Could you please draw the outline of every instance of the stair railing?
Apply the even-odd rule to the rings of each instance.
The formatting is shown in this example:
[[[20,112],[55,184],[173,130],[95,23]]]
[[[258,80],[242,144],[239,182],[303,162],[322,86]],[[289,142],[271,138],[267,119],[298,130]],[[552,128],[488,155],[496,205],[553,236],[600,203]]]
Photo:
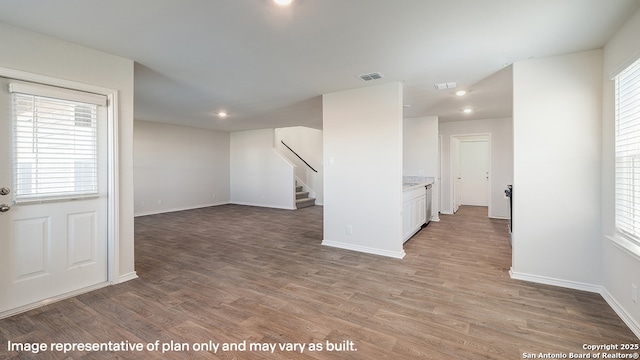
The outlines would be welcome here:
[[[281,143],[295,155],[305,164],[312,170],[317,173],[318,171],[316,170],[292,149],[283,141],[281,139]]]

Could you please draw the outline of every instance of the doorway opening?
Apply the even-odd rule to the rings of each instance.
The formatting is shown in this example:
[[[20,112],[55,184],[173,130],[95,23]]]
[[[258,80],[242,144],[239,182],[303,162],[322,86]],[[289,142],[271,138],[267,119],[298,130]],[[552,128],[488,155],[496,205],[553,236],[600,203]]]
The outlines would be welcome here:
[[[457,212],[459,206],[463,205],[480,206],[487,207],[487,217],[490,212],[491,202],[489,194],[491,193],[490,170],[491,166],[490,162],[491,156],[491,138],[490,134],[468,134],[464,135],[451,135],[451,167],[452,175],[450,179],[451,197],[453,213]]]

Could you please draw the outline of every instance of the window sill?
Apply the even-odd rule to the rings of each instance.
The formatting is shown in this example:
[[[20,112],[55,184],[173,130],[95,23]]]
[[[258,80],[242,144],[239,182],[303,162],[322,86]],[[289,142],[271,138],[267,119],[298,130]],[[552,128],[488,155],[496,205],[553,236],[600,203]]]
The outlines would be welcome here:
[[[640,245],[639,245],[623,236],[619,234],[612,235],[606,235],[605,237],[611,241],[614,245],[633,257],[637,260],[640,260]]]

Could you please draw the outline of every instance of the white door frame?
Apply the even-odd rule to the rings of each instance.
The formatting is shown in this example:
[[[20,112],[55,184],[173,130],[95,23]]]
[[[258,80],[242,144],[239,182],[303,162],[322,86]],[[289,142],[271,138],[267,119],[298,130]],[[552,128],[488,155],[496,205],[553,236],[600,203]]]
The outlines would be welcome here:
[[[488,165],[489,169],[488,198],[488,212],[487,217],[491,212],[492,205],[491,196],[492,191],[491,172],[491,133],[470,133],[466,134],[456,134],[450,135],[450,166],[449,170],[450,190],[450,198],[452,213],[456,213],[458,204],[456,203],[457,187],[456,181],[457,179],[456,171],[459,170],[459,148],[460,142],[465,141],[482,139],[488,141]]]
[[[42,75],[6,68],[0,67],[0,76],[12,79],[32,82],[90,92],[106,96],[108,100],[107,109],[108,124],[107,129],[107,236],[107,281],[87,288],[80,289],[38,302],[0,313],[0,319],[33,309],[52,302],[68,298],[118,282],[119,256],[119,192],[118,121],[118,91],[113,89]]]
[[[442,199],[444,198],[443,193],[442,179],[443,169],[442,169],[444,149],[444,142],[443,135],[439,134],[438,137],[438,152],[439,150],[438,159],[437,188],[438,192],[437,197],[438,195],[438,208],[436,212],[435,216],[437,220],[435,221],[439,221],[439,215],[444,207]]]

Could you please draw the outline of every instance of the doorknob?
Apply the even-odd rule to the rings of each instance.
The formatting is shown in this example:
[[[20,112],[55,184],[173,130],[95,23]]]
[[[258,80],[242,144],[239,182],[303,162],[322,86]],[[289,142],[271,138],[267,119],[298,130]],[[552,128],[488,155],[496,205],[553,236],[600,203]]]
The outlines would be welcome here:
[[[0,212],[6,212],[10,210],[10,206],[6,204],[0,204]]]
[[[0,195],[6,195],[10,193],[10,189],[6,187],[2,187],[1,189],[0,187]]]

